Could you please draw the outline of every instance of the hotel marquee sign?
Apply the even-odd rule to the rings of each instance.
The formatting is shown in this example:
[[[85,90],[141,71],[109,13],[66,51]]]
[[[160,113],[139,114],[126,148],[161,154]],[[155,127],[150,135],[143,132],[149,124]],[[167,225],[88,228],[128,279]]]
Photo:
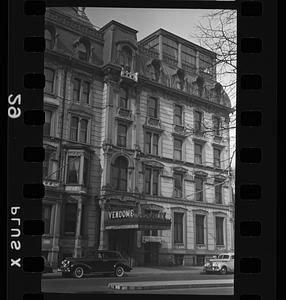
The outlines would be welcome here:
[[[108,218],[111,219],[116,219],[129,218],[133,218],[135,214],[133,209],[128,209],[130,210],[121,210],[108,212]]]

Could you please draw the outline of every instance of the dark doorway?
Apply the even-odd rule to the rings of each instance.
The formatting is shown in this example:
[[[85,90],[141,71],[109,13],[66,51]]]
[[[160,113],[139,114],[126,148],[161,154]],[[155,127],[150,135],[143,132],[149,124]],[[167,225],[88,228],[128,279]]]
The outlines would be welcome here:
[[[144,250],[144,265],[158,265],[159,259],[159,248],[160,244],[158,243],[151,242],[149,243],[145,243]]]
[[[107,250],[113,250],[118,251],[121,253],[123,257],[128,258],[132,257],[134,251],[135,239],[135,231],[131,229],[126,229],[122,230],[109,230],[109,249]]]

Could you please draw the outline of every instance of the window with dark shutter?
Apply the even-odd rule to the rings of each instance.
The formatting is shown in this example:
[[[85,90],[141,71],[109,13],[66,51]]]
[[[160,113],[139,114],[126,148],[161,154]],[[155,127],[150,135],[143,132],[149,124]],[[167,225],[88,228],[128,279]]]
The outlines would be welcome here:
[[[195,164],[202,164],[202,145],[200,144],[195,144]]]
[[[49,68],[45,68],[44,70],[45,80],[45,89],[44,87],[45,92],[52,94],[54,93],[54,80],[55,72],[54,70]]]
[[[223,228],[224,218],[222,217],[216,217],[216,245],[221,246],[225,245],[224,244],[224,232]]]
[[[174,112],[174,124],[177,125],[182,125],[182,113],[183,111],[181,106],[177,105],[175,105]]]
[[[204,222],[205,216],[203,215],[196,215],[195,219],[196,221],[196,244],[200,245],[204,245],[205,244],[204,227]]]
[[[220,158],[221,154],[221,153],[220,149],[214,148],[214,166],[218,168],[222,167],[221,166]]]
[[[112,185],[115,190],[126,191],[127,191],[127,176],[128,166],[128,162],[126,158],[122,156],[121,156],[116,159],[114,164],[112,166]]]
[[[184,215],[185,214],[181,213],[174,212],[174,243],[183,243],[183,219]]]
[[[73,81],[73,101],[78,102],[80,101],[80,92],[81,80],[77,78],[76,77]]]
[[[65,207],[65,214],[64,229],[64,233],[68,235],[75,235],[76,231],[77,213],[77,204],[75,203],[67,203]]]
[[[150,117],[157,118],[157,99],[150,97],[149,99],[148,97],[147,110],[147,115]]]
[[[121,147],[126,147],[127,135],[127,126],[122,124],[118,124],[118,130],[117,141],[117,145]]]
[[[174,159],[178,160],[182,160],[182,140],[178,139],[174,139]]]
[[[195,177],[195,191],[196,195],[195,197],[196,201],[203,201],[203,179],[199,177]]]
[[[174,191],[175,197],[180,197],[178,198],[182,197],[183,189],[183,175],[179,173],[174,173]]]
[[[72,117],[71,121],[70,134],[70,139],[73,141],[77,141],[78,139],[78,134],[79,118],[77,117]]]

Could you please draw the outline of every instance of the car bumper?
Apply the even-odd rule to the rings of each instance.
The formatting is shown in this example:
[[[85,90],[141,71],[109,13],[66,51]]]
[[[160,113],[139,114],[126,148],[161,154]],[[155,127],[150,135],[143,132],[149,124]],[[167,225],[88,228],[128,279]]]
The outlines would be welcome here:
[[[213,273],[218,272],[221,270],[217,267],[206,267],[202,270],[205,272],[215,272]]]

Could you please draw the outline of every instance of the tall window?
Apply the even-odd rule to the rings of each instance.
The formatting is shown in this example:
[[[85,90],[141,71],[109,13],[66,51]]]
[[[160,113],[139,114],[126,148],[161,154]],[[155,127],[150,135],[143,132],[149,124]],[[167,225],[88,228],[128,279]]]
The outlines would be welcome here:
[[[183,113],[182,106],[178,105],[175,105],[174,112],[174,124],[178,125],[182,125],[183,123],[183,119],[182,117]]]
[[[88,139],[88,120],[79,118],[79,117],[74,116],[71,118],[70,135],[70,139],[73,141],[75,141],[83,143],[87,143]]]
[[[183,193],[183,175],[179,173],[174,173],[174,191],[175,197],[180,197],[178,198],[182,197]]]
[[[204,245],[205,243],[204,225],[205,216],[203,215],[199,215],[197,214],[195,218],[196,224],[196,244],[199,245]]]
[[[182,49],[181,47],[182,53],[181,52],[182,67],[183,69],[189,72],[194,72],[196,69],[196,51],[191,48],[182,45]]]
[[[167,62],[171,64],[176,65],[178,60],[178,47],[177,42],[174,41],[165,37],[163,37],[163,59],[167,61]]]
[[[215,180],[215,202],[218,204],[222,204],[222,182],[217,180]]]
[[[128,163],[127,159],[124,157],[121,156],[116,159],[114,164],[112,166],[112,185],[115,190],[126,191],[127,191],[127,179]]]
[[[80,100],[80,94],[81,80],[77,78],[74,78],[73,83],[73,99],[74,101],[79,102]]]
[[[45,45],[46,49],[52,49],[53,47],[53,36],[52,32],[48,29],[45,29]]]
[[[83,102],[88,104],[89,103],[90,89],[90,83],[86,81],[83,81],[82,86],[82,100]]]
[[[43,179],[45,179],[49,174],[50,169],[49,164],[50,164],[51,152],[47,151],[45,151],[45,160],[43,162]]]
[[[223,246],[224,244],[224,229],[223,231],[224,218],[222,217],[216,217],[216,245],[219,246]]]
[[[202,164],[202,145],[200,144],[195,143],[195,164]]]
[[[67,177],[67,183],[70,184],[79,184],[80,165],[80,157],[74,156],[69,156],[68,159]]]
[[[45,122],[43,128],[43,135],[46,136],[50,136],[51,132],[51,128],[52,112],[50,111],[45,111]]]
[[[152,97],[150,97],[149,99],[148,97],[147,108],[147,115],[150,117],[157,118],[157,108],[158,110],[157,103],[157,99],[156,99]]]
[[[219,117],[214,117],[213,120],[214,134],[217,136],[221,136],[221,122]]]
[[[86,143],[87,141],[87,133],[88,125],[88,121],[84,119],[81,119],[80,124],[80,134],[79,141],[83,143]]]
[[[174,243],[183,243],[183,221],[184,213],[182,213],[174,212]]]
[[[87,47],[84,45],[86,44],[80,43],[78,47],[78,58],[81,60],[87,61],[88,60],[88,56]]]
[[[199,61],[200,71],[211,76],[213,73],[213,67],[212,58],[208,56],[201,53],[200,52],[200,57]]]
[[[178,139],[174,139],[174,159],[178,160],[182,160],[182,140]]]
[[[125,46],[124,46],[121,51],[120,59],[120,63],[122,67],[126,70],[130,72],[131,71],[132,63],[132,51],[129,47]]]
[[[222,167],[221,166],[221,160],[220,158],[221,154],[221,150],[216,148],[214,148],[214,166],[218,168]]]
[[[51,217],[51,214],[52,206],[50,205],[43,204],[42,213],[44,225],[44,234],[50,234]]]
[[[118,125],[118,129],[117,127],[118,132],[117,137],[117,145],[121,147],[126,147],[127,143],[127,125],[119,124]]]
[[[159,57],[159,38],[157,38],[159,37],[155,38],[144,45],[144,48],[148,49],[150,53],[152,53],[154,57]]]
[[[195,196],[196,201],[203,201],[203,179],[200,177],[195,177],[195,186],[196,198]]]
[[[150,132],[146,132],[145,137],[145,152],[149,154],[158,155],[158,151],[159,135],[155,133]]]
[[[77,141],[78,139],[78,134],[79,122],[79,118],[77,117],[72,117],[71,122],[70,135],[70,139],[73,141]]]
[[[197,132],[197,133],[202,131],[202,112],[199,111],[195,111],[194,114],[195,128],[195,132]]]
[[[54,70],[49,68],[45,68],[44,70],[45,80],[45,92],[50,93],[52,94],[54,91],[54,80],[55,72]]]
[[[123,88],[120,88],[120,94],[119,107],[127,109],[128,107],[128,94],[127,89]]]
[[[65,207],[65,213],[64,230],[64,234],[73,235],[75,235],[76,231],[77,215],[77,204],[75,203],[67,203]]]
[[[144,173],[145,179],[145,193],[149,195],[158,195],[159,191],[159,170],[150,168],[145,168],[145,175]]]

